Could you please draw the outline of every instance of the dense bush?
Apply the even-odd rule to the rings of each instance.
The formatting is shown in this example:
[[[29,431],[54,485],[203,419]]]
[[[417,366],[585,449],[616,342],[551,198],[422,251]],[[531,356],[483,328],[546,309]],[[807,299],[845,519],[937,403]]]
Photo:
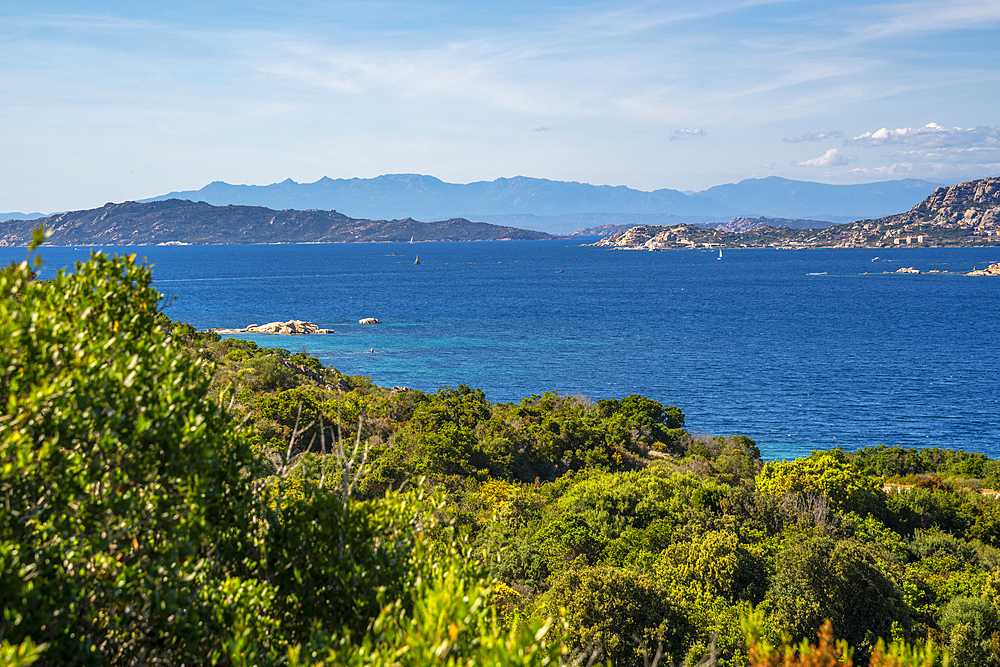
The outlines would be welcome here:
[[[618,665],[682,663],[731,667],[852,664],[903,667],[939,665],[940,651],[898,643],[931,639],[950,648],[953,665],[996,665],[1000,649],[1000,502],[979,490],[994,482],[1000,462],[964,452],[877,447],[852,454],[837,449],[786,462],[765,462],[750,438],[689,434],[681,411],[641,396],[597,400],[551,392],[500,405],[465,385],[432,393],[377,387],[368,376],[347,377],[310,356],[198,332],[161,315],[149,272],[129,258],[97,256],[48,282],[35,281],[27,263],[0,270],[0,605],[0,662],[15,664],[348,664],[352,665],[545,664],[603,657]]]

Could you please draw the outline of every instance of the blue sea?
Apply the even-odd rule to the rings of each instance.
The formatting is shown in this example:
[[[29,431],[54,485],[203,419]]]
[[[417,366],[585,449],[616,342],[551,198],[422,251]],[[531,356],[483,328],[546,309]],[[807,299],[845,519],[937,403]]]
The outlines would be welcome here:
[[[692,432],[719,435],[744,434],[756,440],[766,458],[791,458],[819,448],[886,445],[950,447],[1000,456],[1000,278],[882,273],[909,266],[925,271],[966,271],[1000,261],[1000,249],[782,250],[726,250],[722,261],[710,251],[626,251],[588,247],[580,240],[396,244],[326,244],[104,248],[105,252],[135,252],[152,264],[156,286],[165,294],[164,312],[197,328],[243,326],[299,318],[336,331],[328,336],[242,336],[263,345],[308,352],[344,373],[370,375],[381,386],[401,385],[428,391],[465,384],[483,389],[490,400],[504,402],[550,390],[600,399],[638,393],[681,408]],[[43,247],[44,277],[89,255],[89,249]],[[24,257],[24,249],[4,248],[3,263]],[[361,326],[359,318],[380,318],[382,325]]]

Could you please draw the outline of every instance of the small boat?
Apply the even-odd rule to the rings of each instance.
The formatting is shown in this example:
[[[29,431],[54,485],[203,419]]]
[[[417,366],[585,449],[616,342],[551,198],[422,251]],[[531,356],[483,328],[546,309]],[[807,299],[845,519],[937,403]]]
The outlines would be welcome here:
[[[723,252],[721,248],[719,251],[719,256],[718,254],[717,260],[722,260],[723,258]]]
[[[414,264],[415,265],[419,265],[420,263],[418,255],[415,259]]]
[[[414,238],[412,235],[411,238],[409,242],[411,244],[415,243],[414,242]]]

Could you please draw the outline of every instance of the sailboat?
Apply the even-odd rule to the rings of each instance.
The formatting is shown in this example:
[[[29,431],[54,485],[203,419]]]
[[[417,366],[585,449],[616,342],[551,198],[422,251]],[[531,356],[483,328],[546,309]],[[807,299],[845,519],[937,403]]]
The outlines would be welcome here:
[[[419,258],[417,255],[414,262],[414,265],[419,265],[420,263]]]
[[[411,244],[415,243],[414,242],[414,238],[412,235],[411,238],[409,242]]]
[[[718,258],[717,256],[717,260],[722,260],[723,258],[723,252],[721,248],[720,247]]]

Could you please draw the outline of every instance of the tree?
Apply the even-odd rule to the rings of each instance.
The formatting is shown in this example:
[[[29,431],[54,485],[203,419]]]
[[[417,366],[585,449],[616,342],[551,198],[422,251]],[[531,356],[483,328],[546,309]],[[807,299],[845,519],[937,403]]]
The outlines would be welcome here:
[[[675,662],[682,656],[690,629],[682,610],[670,601],[665,591],[652,578],[623,568],[599,567],[564,572],[553,584],[548,608],[550,614],[557,615],[564,608],[568,625],[564,639],[570,648],[588,655],[595,651],[617,667],[643,664],[643,654],[651,658],[662,648],[663,654]]]
[[[995,607],[987,600],[980,598],[957,597],[951,600],[942,611],[940,627],[948,638],[953,667],[1000,667],[1000,615]]]
[[[233,539],[252,495],[242,471],[251,464],[250,450],[219,407],[206,399],[208,376],[202,362],[187,353],[173,335],[157,326],[159,294],[151,285],[151,273],[128,257],[93,255],[70,274],[60,271],[51,282],[32,281],[27,262],[0,275],[0,489],[0,605],[4,609],[0,635],[18,642],[27,637],[48,644],[45,661],[56,664],[152,661],[170,654],[204,662],[221,644],[221,631],[199,616],[206,582],[219,578],[227,557],[235,557]],[[216,630],[216,642],[202,640]]]
[[[868,545],[851,540],[834,541],[826,536],[803,536],[780,553],[776,562],[776,573],[767,596],[772,611],[771,618],[776,627],[790,635],[797,642],[813,635],[825,620],[831,620],[838,635],[867,656],[875,646],[879,638],[892,638],[894,625],[906,632],[910,624],[909,611],[898,588],[881,570]]]

